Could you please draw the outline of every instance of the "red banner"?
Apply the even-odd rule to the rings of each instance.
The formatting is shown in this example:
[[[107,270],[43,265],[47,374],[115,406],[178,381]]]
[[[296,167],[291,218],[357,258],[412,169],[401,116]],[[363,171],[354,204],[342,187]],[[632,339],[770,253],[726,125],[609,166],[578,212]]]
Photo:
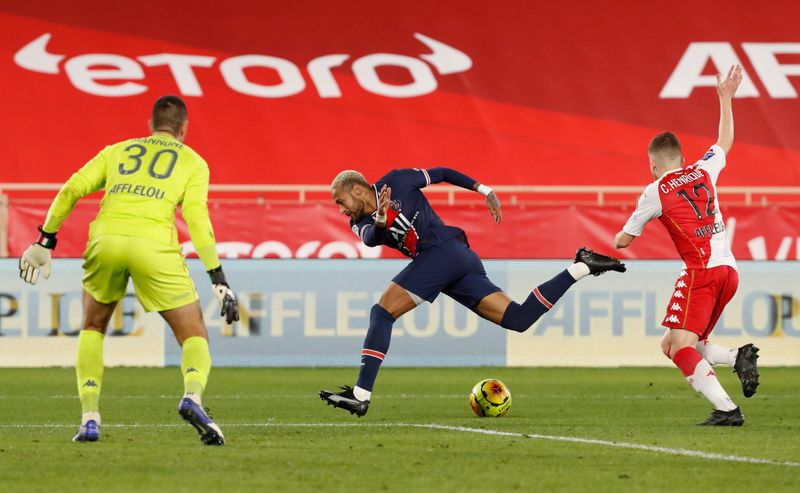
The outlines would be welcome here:
[[[466,206],[440,206],[436,208],[445,223],[465,228],[472,246],[484,258],[571,258],[578,246],[586,245],[604,252],[613,252],[612,240],[632,211],[622,207],[585,207],[563,206],[523,207],[505,206],[503,223],[496,225],[485,208]],[[346,217],[339,215],[335,206],[313,205],[240,205],[210,208],[220,255],[227,258],[324,258],[335,257],[364,258],[399,257],[399,253],[389,248],[366,248],[351,231]],[[739,259],[775,260],[800,259],[800,207],[731,207],[722,209],[735,256]],[[65,257],[79,257],[85,246],[89,223],[96,213],[97,203],[79,203],[59,232],[59,243],[54,255]],[[43,222],[47,207],[19,206],[12,203],[9,212],[9,255],[18,256],[36,238],[36,225]],[[659,223],[655,221],[646,227],[644,234],[628,249],[617,252],[622,258],[675,259],[677,255],[667,234]],[[183,220],[177,222],[181,242],[188,242],[188,231]],[[185,244],[185,251],[191,252],[191,244]]]
[[[649,180],[645,146],[655,133],[671,128],[683,139],[687,161],[696,160],[716,138],[718,106],[713,74],[741,62],[746,72],[735,103],[736,143],[720,185],[800,186],[800,102],[797,91],[800,48],[800,1],[743,2],[675,0],[669,3],[600,1],[522,2],[405,1],[401,2],[280,2],[244,0],[222,9],[219,2],[193,2],[189,13],[181,2],[69,2],[46,0],[33,2],[5,2],[0,9],[0,50],[2,163],[0,182],[61,182],[105,145],[144,134],[151,104],[162,93],[177,93],[188,101],[190,125],[187,142],[209,161],[214,183],[328,183],[341,168],[357,167],[372,181],[392,167],[450,165],[489,184],[590,185],[645,185]]]

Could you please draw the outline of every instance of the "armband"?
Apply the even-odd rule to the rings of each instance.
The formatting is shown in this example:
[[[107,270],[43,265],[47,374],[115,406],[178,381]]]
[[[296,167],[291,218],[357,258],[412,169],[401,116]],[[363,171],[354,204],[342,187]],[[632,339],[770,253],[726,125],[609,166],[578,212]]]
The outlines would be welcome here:
[[[208,270],[207,272],[210,278],[212,285],[222,284],[223,285],[228,286],[226,280],[225,275],[222,269],[221,265],[214,269]]]
[[[483,194],[481,195],[488,196],[493,190],[489,187],[485,185],[481,184],[478,187],[477,192]]]
[[[43,247],[51,250],[55,248],[57,243],[56,233],[49,233],[44,231],[41,225],[38,228],[40,235],[36,242]]]

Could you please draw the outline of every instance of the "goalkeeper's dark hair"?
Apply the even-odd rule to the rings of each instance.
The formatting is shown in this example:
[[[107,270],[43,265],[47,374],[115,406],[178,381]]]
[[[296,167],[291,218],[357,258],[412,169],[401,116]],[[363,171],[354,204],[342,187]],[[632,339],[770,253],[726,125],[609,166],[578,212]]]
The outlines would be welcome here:
[[[153,130],[158,130],[167,131],[176,135],[179,134],[183,125],[187,120],[187,111],[186,106],[182,99],[174,95],[166,95],[158,98],[155,102],[153,106],[151,119]]]
[[[672,133],[667,131],[656,135],[651,141],[648,148],[648,153],[661,158],[667,161],[671,161],[681,156],[682,151],[680,142],[676,136]]]

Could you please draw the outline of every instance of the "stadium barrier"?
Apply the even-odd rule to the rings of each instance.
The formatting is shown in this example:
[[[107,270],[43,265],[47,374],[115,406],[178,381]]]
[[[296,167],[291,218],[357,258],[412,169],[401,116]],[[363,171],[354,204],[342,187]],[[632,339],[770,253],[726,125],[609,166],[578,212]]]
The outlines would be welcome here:
[[[495,186],[504,207],[503,225],[497,226],[489,217],[481,195],[445,185],[426,188],[426,195],[436,206],[437,212],[447,224],[460,225],[467,231],[470,243],[485,259],[553,259],[569,257],[581,243],[602,249],[608,248],[614,235],[626,221],[636,202],[640,187],[520,186]],[[220,256],[225,258],[400,257],[392,249],[366,248],[352,233],[330,198],[328,185],[213,185],[209,206]],[[719,187],[726,228],[734,255],[741,260],[783,260],[800,258],[800,187]],[[42,224],[57,184],[0,184],[0,256],[18,257],[30,243],[37,225]],[[62,257],[79,257],[84,251],[88,226],[97,214],[99,193],[80,201],[59,233],[59,247],[53,254]],[[676,255],[668,234],[658,225],[650,225],[645,231],[647,239],[620,253],[625,258],[650,259],[671,259]],[[185,223],[179,215],[175,223],[186,254],[193,252]],[[782,202],[793,196],[796,203]]]
[[[669,366],[659,349],[665,307],[680,269],[679,261],[629,261],[625,275],[612,273],[581,281],[560,300],[554,309],[523,334],[506,331],[484,320],[442,295],[432,304],[424,304],[396,322],[386,366]],[[201,305],[209,331],[215,366],[304,367],[357,366],[370,310],[392,277],[407,263],[402,260],[238,260],[225,262],[226,273],[241,303],[241,321],[230,326],[223,323],[201,262],[189,259],[190,271],[199,291]],[[77,259],[56,259],[52,277],[31,287],[19,280],[16,259],[3,259],[0,268],[0,367],[73,366],[81,315],[81,262]],[[751,341],[761,348],[761,365],[800,365],[800,265],[796,262],[740,262],[740,288],[715,329],[713,341],[733,348]],[[157,314],[145,314],[130,288],[113,317],[105,345],[106,365],[149,366],[179,365],[180,349]],[[484,262],[490,277],[516,300],[525,298],[532,289],[567,266],[568,260],[491,261]]]

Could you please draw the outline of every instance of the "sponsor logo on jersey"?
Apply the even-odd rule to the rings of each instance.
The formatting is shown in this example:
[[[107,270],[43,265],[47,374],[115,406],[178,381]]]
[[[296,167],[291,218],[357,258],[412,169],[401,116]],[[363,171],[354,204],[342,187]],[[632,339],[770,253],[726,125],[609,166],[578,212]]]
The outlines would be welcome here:
[[[398,244],[397,248],[413,257],[416,255],[416,245],[419,238],[414,225],[413,225],[419,213],[415,213],[410,222],[402,212],[397,211],[395,218],[388,217],[387,222],[390,226],[389,231],[392,236]]]
[[[113,195],[123,193],[162,200],[165,196],[165,192],[157,187],[141,185],[135,185],[128,183],[117,183],[112,188],[107,191],[107,195]]]
[[[715,223],[696,228],[696,237],[707,237],[712,236],[725,231],[725,225],[721,222],[715,222]]]
[[[680,322],[679,318],[675,315],[674,314],[669,316],[665,319],[665,322],[672,323],[678,323]]]
[[[674,298],[679,299],[683,299],[684,297],[683,293],[679,290],[676,290],[673,295]]]
[[[679,280],[676,284],[675,287],[678,288],[683,288],[687,286],[685,282],[683,280]]]
[[[673,303],[670,309],[673,311],[680,312],[682,311],[682,309],[680,305],[676,302],[674,303]]]
[[[709,159],[715,155],[716,154],[712,151],[708,151],[702,158],[702,160],[705,161]]]

